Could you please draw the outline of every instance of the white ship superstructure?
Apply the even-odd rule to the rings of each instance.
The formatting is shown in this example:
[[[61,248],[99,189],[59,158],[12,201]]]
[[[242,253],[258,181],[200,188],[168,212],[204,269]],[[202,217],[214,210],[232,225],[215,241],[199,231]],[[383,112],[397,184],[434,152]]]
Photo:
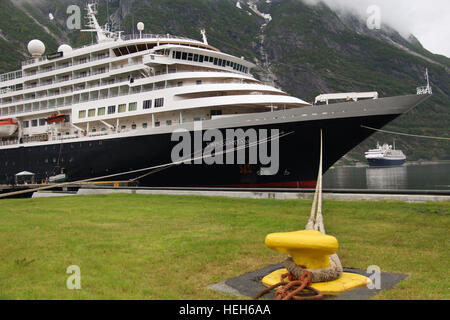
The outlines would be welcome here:
[[[140,34],[136,36],[119,36],[99,27],[95,17],[95,4],[89,4],[88,9],[91,29],[97,33],[98,43],[74,50],[69,45],[62,45],[56,54],[43,56],[45,48],[39,40],[33,40],[29,45],[30,53],[36,57],[24,62],[21,70],[1,75],[1,96],[0,119],[14,119],[18,124],[18,132],[14,136],[3,135],[3,146],[20,142],[72,139],[84,136],[116,134],[138,129],[147,130],[158,127],[188,122],[213,119],[222,116],[260,112],[276,109],[306,106],[306,102],[290,96],[278,89],[263,84],[250,74],[250,69],[255,66],[248,61],[223,53],[204,42],[168,35],[156,35]],[[56,114],[65,116],[64,121],[50,123],[45,120]]]

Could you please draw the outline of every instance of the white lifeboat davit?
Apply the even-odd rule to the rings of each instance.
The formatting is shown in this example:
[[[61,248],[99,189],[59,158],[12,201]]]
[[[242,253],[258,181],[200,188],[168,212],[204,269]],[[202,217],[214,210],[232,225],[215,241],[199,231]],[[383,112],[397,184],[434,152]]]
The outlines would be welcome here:
[[[7,137],[11,136],[17,131],[18,127],[18,123],[13,119],[3,119],[1,120],[0,121],[0,137]]]

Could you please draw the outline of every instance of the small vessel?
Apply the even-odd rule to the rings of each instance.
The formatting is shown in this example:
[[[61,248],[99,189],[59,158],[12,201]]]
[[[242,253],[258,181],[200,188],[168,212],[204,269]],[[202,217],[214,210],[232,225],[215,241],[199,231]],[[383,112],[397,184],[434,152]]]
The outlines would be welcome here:
[[[54,123],[58,123],[64,121],[65,121],[66,117],[67,116],[61,113],[57,113],[53,114],[49,117],[44,120],[49,124]]]
[[[395,149],[395,142],[393,147],[392,145],[384,144],[381,146],[377,142],[377,149],[372,149],[365,153],[365,156],[368,162],[371,167],[383,167],[402,166],[406,161],[406,157],[402,151]]]
[[[48,181],[48,182],[53,183],[59,183],[66,182],[67,180],[67,175],[65,173],[61,173],[61,174],[56,175],[49,178]]]
[[[11,136],[17,131],[18,127],[18,123],[13,119],[9,118],[10,119],[4,119],[0,120],[0,137],[9,137]]]

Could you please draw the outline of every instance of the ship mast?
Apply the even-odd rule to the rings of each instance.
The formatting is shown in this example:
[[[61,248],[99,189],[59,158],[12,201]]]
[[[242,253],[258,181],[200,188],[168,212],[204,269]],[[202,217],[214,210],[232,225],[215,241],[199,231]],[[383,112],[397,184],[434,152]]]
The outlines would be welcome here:
[[[87,22],[86,26],[91,29],[80,30],[83,32],[97,32],[97,39],[98,43],[101,43],[110,41],[114,41],[116,37],[116,33],[111,32],[108,28],[102,28],[98,22],[96,15],[98,12],[97,7],[98,9],[98,2],[94,1],[86,5],[87,17],[86,15]],[[120,31],[119,34],[119,39],[120,37]]]

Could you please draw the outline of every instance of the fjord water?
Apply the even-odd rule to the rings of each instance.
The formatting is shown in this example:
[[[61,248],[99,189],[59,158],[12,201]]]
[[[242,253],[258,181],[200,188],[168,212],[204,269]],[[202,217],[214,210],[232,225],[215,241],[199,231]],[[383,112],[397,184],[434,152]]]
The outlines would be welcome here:
[[[336,167],[328,170],[323,179],[324,188],[333,189],[375,189],[398,190],[450,190],[450,162],[441,162],[443,163],[417,164],[409,164],[399,167],[378,168],[362,167]]]

